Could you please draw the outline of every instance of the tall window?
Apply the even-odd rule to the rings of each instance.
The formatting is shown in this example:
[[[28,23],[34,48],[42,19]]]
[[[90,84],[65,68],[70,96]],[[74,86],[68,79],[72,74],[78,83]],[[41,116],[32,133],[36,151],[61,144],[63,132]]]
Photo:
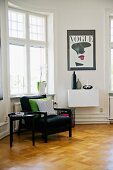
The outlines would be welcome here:
[[[111,91],[113,91],[113,17],[111,17],[110,20],[110,50],[111,62],[110,60],[111,66]]]
[[[46,36],[47,30],[47,25],[46,27],[47,20],[46,15],[40,15],[19,10],[13,9],[9,9],[8,13],[9,31],[9,47],[10,67],[10,94],[13,95],[27,94],[36,93],[37,91],[37,82],[40,81],[47,81],[47,34]]]

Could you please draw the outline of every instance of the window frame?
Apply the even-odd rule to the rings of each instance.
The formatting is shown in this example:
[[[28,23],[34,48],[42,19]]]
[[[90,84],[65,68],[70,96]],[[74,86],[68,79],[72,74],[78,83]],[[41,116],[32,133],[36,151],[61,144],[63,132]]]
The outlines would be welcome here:
[[[10,10],[13,11],[23,13],[25,14],[25,38],[19,38],[13,37],[9,37],[9,35],[8,33],[9,41],[9,46],[10,44],[17,45],[21,45],[26,46],[26,54],[27,58],[26,62],[27,60],[26,66],[27,64],[27,75],[26,75],[28,87],[27,85],[27,91],[26,95],[28,94],[32,94],[31,91],[30,85],[31,80],[30,73],[30,48],[31,46],[38,47],[45,47],[45,51],[46,61],[47,67],[48,65],[48,41],[47,36],[48,38],[47,28],[48,30],[47,25],[47,15],[45,14],[41,14],[34,12],[24,10],[11,7],[9,7],[8,10],[9,12]],[[29,28],[29,16],[31,15],[37,16],[41,17],[40,16],[45,18],[45,41],[31,40],[30,39],[30,32],[28,28]],[[10,96],[19,96],[24,94],[19,94],[13,95],[10,91]],[[48,81],[48,71],[47,69],[47,74],[46,81]],[[9,33],[9,28],[8,27],[8,31]],[[48,92],[48,88],[47,86],[47,90]]]
[[[111,14],[109,17],[109,53],[110,67],[110,85],[109,89],[110,87],[109,91],[112,92],[113,92],[112,82],[113,84],[112,79],[111,76],[112,78],[111,69],[111,51],[113,48],[113,41],[111,41],[111,20],[113,20],[113,16]]]

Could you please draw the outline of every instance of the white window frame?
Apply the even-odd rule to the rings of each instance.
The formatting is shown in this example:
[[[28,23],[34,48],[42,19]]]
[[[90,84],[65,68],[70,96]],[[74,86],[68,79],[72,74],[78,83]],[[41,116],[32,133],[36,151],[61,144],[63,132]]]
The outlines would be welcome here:
[[[113,90],[111,88],[111,46],[112,48],[111,43],[111,33],[110,20],[111,16],[113,19],[113,9],[106,9],[105,12],[105,64],[104,62],[105,66],[104,64],[105,68],[105,88],[107,93],[113,93]]]
[[[113,49],[113,42],[111,42],[111,20],[113,20],[113,16],[110,16],[109,19],[109,28],[110,26],[109,32],[110,30],[109,36],[110,34],[109,41],[110,47],[109,51],[110,57],[110,91],[112,91],[113,93],[113,89],[112,84],[113,83],[111,77],[111,49]]]
[[[108,92],[109,93],[113,93],[113,87],[110,85],[112,85],[111,72],[111,49],[113,49],[113,42],[111,42],[111,19],[113,19],[113,12],[109,11],[107,11],[106,18],[106,23],[105,21],[106,25],[106,40],[105,38],[106,42],[105,45],[106,49],[105,54],[106,54],[105,63],[106,70],[105,75],[105,83],[106,81],[105,85]]]
[[[30,75],[30,69],[29,70],[28,68],[30,68],[30,50],[30,46],[38,46],[36,47],[40,46],[40,45],[45,47],[46,49],[46,54],[47,66],[48,64],[48,47],[47,36],[48,38],[47,29],[47,16],[42,14],[37,14],[39,13],[25,11],[23,10],[10,7],[9,6],[9,10],[12,10],[17,12],[24,13],[26,18],[27,18],[26,23],[26,29],[25,34],[26,32],[26,36],[25,40],[24,38],[19,38],[9,37],[9,44],[20,45],[25,45],[27,49],[26,50],[27,59],[27,63],[26,63],[28,67],[27,69],[27,82],[28,84],[27,94],[31,94],[30,87],[30,80],[31,82]],[[45,36],[45,41],[40,41],[42,42],[35,40],[30,40],[29,37],[28,31],[29,32],[27,28],[29,28],[28,19],[28,15],[42,16],[45,17],[46,23],[46,27],[45,31],[47,32],[45,32],[46,38]],[[48,80],[48,72],[47,74],[47,82]],[[48,88],[47,86],[47,90],[48,92]]]

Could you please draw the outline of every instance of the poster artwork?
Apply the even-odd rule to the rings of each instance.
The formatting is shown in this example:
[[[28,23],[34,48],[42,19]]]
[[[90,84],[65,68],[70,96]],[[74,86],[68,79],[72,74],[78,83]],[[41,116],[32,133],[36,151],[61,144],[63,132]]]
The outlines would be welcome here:
[[[71,70],[84,69],[82,70],[93,69],[91,70],[95,69],[95,38],[93,33],[92,35],[92,32],[83,31],[83,33],[81,30],[81,33],[76,31],[72,31],[69,33],[68,31],[68,69]]]

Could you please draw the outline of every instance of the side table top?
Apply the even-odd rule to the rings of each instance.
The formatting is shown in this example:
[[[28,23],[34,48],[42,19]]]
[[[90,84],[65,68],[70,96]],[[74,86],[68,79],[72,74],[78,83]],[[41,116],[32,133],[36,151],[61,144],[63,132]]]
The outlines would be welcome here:
[[[8,116],[13,118],[16,117],[14,118],[20,117],[24,117],[22,118],[29,117],[34,117],[35,115],[36,114],[31,114],[28,112],[14,112],[9,114],[8,115]]]

